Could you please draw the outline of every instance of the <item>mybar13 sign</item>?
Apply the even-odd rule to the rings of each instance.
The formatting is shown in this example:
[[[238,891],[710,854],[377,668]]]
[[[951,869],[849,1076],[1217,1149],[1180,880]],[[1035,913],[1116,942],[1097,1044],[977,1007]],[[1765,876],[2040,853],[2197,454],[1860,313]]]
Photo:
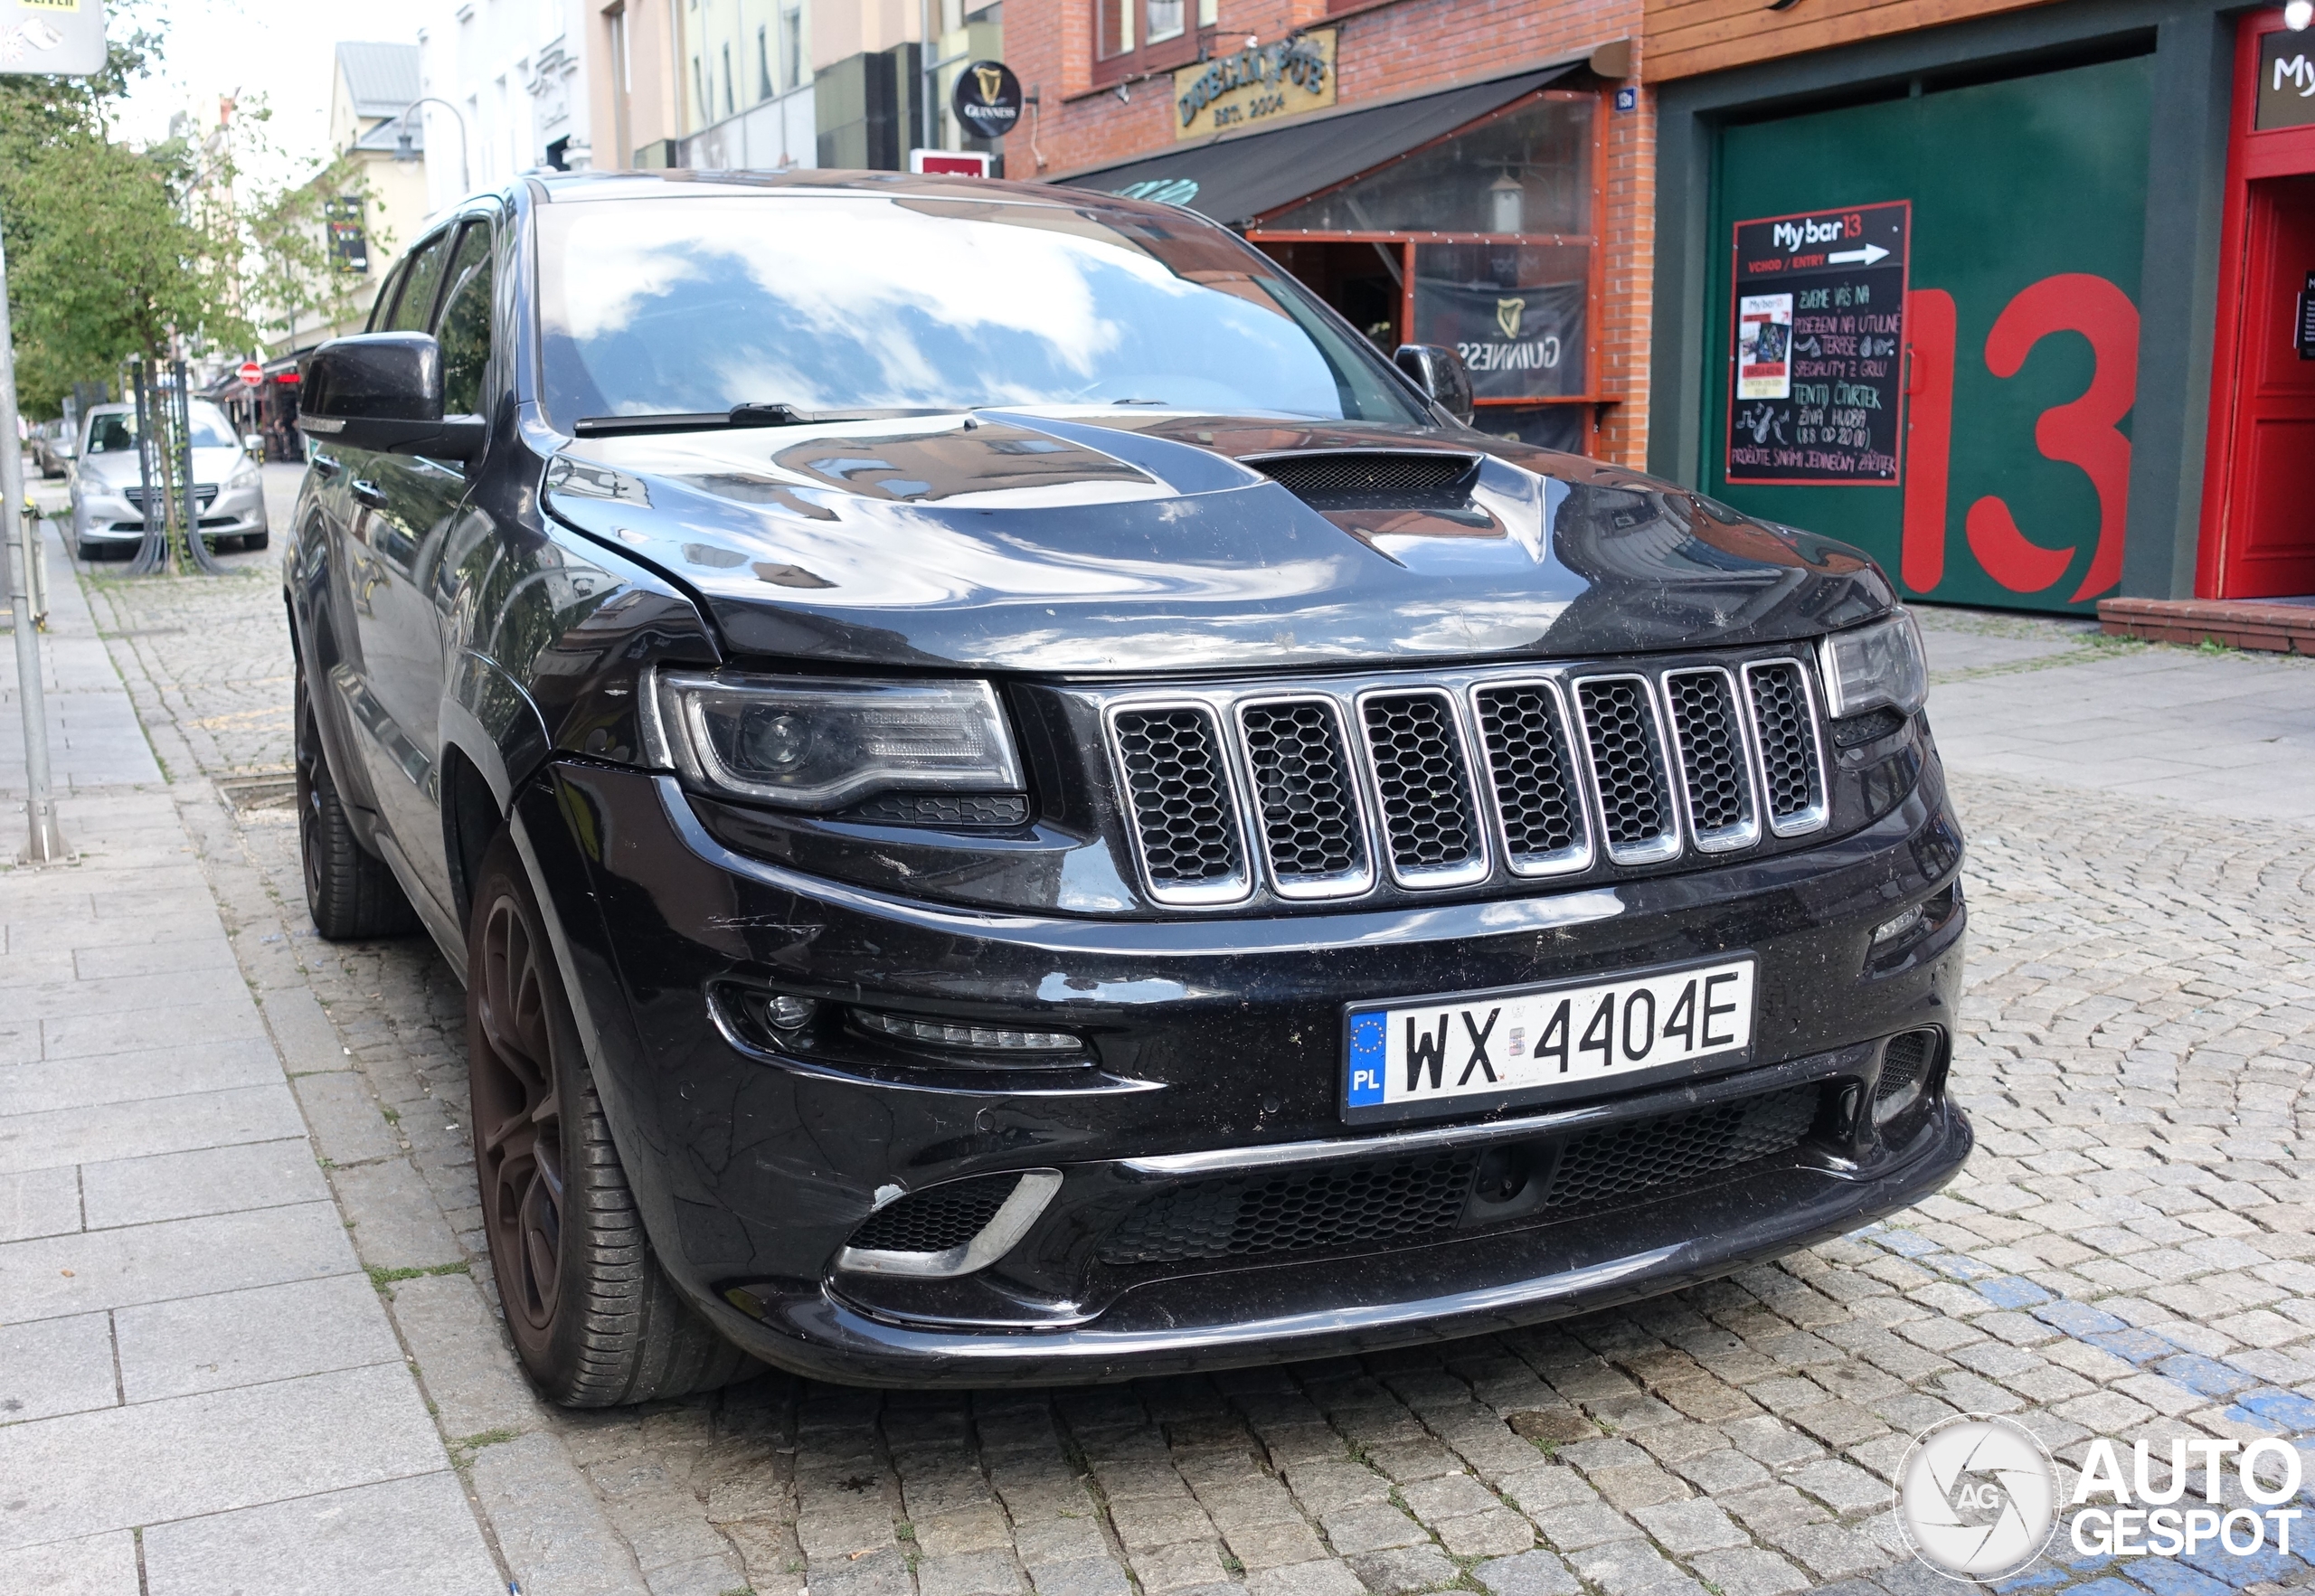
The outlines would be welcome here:
[[[103,69],[106,57],[104,22],[100,0],[0,0],[0,72],[90,75]]]
[[[1328,107],[1336,104],[1336,29],[1318,29],[1270,44],[1243,50],[1178,70],[1173,76],[1176,139],[1188,139],[1235,129],[1276,118]]]
[[[2286,31],[2267,33],[2261,42],[2254,126],[2259,131],[2315,123],[2315,33]]]

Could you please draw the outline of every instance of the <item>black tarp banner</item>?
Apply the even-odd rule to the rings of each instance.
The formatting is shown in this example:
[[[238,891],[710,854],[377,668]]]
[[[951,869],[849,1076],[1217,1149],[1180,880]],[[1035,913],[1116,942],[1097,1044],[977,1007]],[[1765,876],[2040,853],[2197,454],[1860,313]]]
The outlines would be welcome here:
[[[1417,277],[1414,310],[1415,341],[1455,347],[1469,372],[1476,399],[1552,397],[1581,393],[1584,391],[1586,285],[1580,283],[1555,283],[1514,288]]]

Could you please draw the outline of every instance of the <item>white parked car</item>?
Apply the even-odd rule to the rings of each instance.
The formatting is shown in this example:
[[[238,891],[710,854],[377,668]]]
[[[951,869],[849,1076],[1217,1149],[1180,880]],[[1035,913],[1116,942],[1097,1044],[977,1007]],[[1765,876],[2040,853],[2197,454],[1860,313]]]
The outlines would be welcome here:
[[[94,406],[83,419],[71,472],[71,493],[73,539],[81,558],[133,551],[144,534],[145,518],[134,405],[119,403]],[[198,399],[191,406],[193,461],[199,527],[213,549],[263,549],[270,536],[260,467],[221,408]]]

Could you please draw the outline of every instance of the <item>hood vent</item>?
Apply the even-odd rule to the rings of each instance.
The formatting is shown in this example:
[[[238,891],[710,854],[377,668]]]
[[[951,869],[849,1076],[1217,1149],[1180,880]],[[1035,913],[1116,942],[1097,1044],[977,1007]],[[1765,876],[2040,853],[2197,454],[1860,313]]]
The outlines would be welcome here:
[[[1317,509],[1453,509],[1466,505],[1479,468],[1479,456],[1435,450],[1328,450],[1241,458],[1242,463],[1265,474]]]

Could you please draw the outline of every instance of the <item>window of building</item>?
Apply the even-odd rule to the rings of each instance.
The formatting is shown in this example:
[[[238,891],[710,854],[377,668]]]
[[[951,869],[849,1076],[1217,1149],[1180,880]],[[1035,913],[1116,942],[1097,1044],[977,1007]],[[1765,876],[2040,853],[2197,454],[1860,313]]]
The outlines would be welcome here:
[[[723,82],[724,115],[728,118],[736,112],[730,45],[727,42],[720,47]]]
[[[1092,0],[1095,9],[1095,74],[1097,80],[1108,81],[1142,73],[1166,71],[1197,59],[1200,33],[1213,26],[1214,0],[1198,0],[1196,30],[1188,26],[1189,0]]]
[[[768,25],[759,24],[756,35],[758,51],[759,83],[757,98],[761,99],[770,99],[776,91],[770,65]]]
[[[1454,346],[1470,370],[1480,430],[1557,448],[1583,449],[1600,394],[1595,338],[1601,294],[1599,97],[1583,91],[1545,90],[1469,127],[1259,220],[1247,235],[1386,349],[1406,341]]]
[[[784,91],[799,86],[803,80],[803,19],[800,6],[782,11],[780,17],[781,86]]]

